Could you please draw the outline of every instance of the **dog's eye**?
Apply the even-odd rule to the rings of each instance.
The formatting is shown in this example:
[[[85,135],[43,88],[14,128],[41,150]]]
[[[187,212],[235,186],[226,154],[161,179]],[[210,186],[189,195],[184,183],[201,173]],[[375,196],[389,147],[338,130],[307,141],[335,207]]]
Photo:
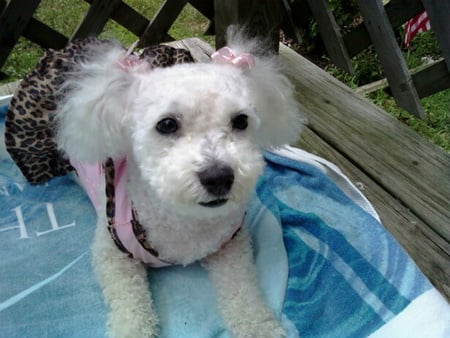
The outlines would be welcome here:
[[[245,130],[248,126],[248,116],[245,114],[239,114],[234,117],[231,122],[232,124],[232,128],[238,130]]]
[[[159,133],[164,134],[169,134],[174,133],[179,129],[179,125],[176,119],[170,118],[165,118],[161,120],[156,124],[156,129]]]

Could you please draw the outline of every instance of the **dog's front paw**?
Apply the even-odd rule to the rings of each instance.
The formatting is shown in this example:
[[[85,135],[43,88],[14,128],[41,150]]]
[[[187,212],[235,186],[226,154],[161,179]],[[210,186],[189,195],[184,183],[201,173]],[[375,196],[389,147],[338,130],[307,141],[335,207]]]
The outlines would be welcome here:
[[[286,337],[286,332],[279,322],[271,318],[261,322],[249,321],[243,321],[238,323],[230,328],[232,332],[233,337],[240,338],[281,338]]]
[[[122,309],[117,309],[109,314],[108,323],[108,330],[110,338],[152,338],[157,336],[157,325],[158,321],[151,309],[124,308]]]

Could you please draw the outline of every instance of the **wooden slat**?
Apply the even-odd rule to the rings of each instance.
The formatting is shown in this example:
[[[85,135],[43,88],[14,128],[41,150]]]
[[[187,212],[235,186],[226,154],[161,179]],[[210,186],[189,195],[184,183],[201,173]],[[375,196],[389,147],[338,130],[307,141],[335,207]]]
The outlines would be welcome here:
[[[318,25],[319,31],[325,46],[328,55],[334,64],[340,68],[353,75],[354,70],[348,53],[341,34],[340,29],[328,5],[328,1],[324,0],[308,0],[309,5],[316,21]]]
[[[124,27],[137,36],[140,36],[145,30],[149,23],[149,20],[148,20],[135,10],[124,2],[120,2],[111,14],[111,19],[112,19]],[[92,4],[94,0],[85,0],[87,3]]]
[[[214,19],[215,10],[214,12],[214,2],[210,0],[189,0],[189,3],[198,11],[204,16],[210,20]]]
[[[141,46],[145,46],[158,43],[164,40],[170,28],[173,24],[186,4],[188,0],[166,0],[162,5],[142,35],[141,34],[139,45]]]
[[[124,27],[137,36],[141,36],[145,30],[148,25],[150,21],[146,19],[146,18],[136,11],[131,7],[122,1],[111,15],[111,19],[112,19]]]
[[[300,101],[312,112],[308,117],[312,129],[384,189],[397,198],[403,205],[448,242],[450,241],[450,155],[421,136],[414,131],[379,108],[369,101],[290,49],[281,45],[280,54],[287,71],[295,83]]]
[[[397,28],[404,24],[409,19],[424,10],[421,0],[390,0],[385,6],[385,11],[393,28]],[[363,22],[349,32],[344,34],[343,38],[348,52],[351,57],[355,56],[364,50],[372,44],[369,34]]]
[[[13,1],[9,1],[4,8],[0,15],[0,69],[4,64],[8,56],[19,39],[39,4],[41,0],[17,0]]]
[[[245,26],[247,30],[256,36],[262,37],[266,39],[267,50],[278,51],[279,33],[279,29],[282,18],[282,11],[281,2],[270,0],[250,0],[246,1],[232,0],[214,0],[215,10],[215,21],[216,43],[216,48],[224,47],[226,31],[229,25],[237,25]]]
[[[214,1],[208,0],[190,0],[189,3],[204,16],[209,19],[209,23],[204,35],[215,35],[215,29],[214,16],[215,12],[214,7]]]
[[[59,49],[63,48],[68,42],[69,40],[67,37],[41,22],[33,18],[32,17],[28,24],[23,32],[23,36],[29,40],[37,44],[43,48],[48,49],[48,48]]]
[[[450,74],[447,70],[444,60],[442,59],[430,64],[421,66],[411,70],[410,73],[415,86],[420,98],[426,97],[443,90],[450,88]],[[356,88],[356,92],[363,94],[368,94],[377,90],[384,89],[390,93],[391,91],[385,78],[360,87]]]
[[[413,17],[420,12],[423,11],[423,5],[421,0],[391,0],[384,6],[390,22],[393,28],[397,28],[401,26],[408,20]]]
[[[292,17],[296,25],[303,28],[308,27],[312,14],[311,10],[308,4],[307,0],[295,0],[291,2],[290,3]]]
[[[290,4],[288,0],[282,0],[283,4],[284,14],[285,18],[282,23],[282,28],[286,34],[295,39],[295,41],[299,44],[301,44],[303,39],[302,38],[300,30],[296,25],[293,18],[292,11]]]
[[[72,35],[71,40],[75,39],[84,38],[91,36],[95,36],[100,34],[110,17],[112,13],[121,2],[123,0],[94,0],[91,5],[82,22],[76,30],[74,34]]]
[[[360,10],[366,27],[369,32],[370,36],[383,68],[386,77],[389,83],[394,98],[397,104],[409,112],[420,118],[425,118],[425,113],[422,107],[416,90],[414,86],[405,61],[395,38],[394,33],[388,19],[383,6],[381,0],[366,1],[364,0],[358,0]]]
[[[387,88],[389,85],[386,79],[384,78],[385,79],[378,80],[367,84],[356,88],[355,91],[358,93],[366,95],[375,91],[376,91]]]
[[[327,159],[336,164],[351,181],[357,184],[378,212],[384,226],[397,240],[408,253],[422,271],[439,290],[450,300],[450,270],[448,266],[450,259],[450,244],[447,242],[404,206],[393,196],[388,193],[367,175],[356,167],[351,162],[325,142],[317,134],[306,128],[302,134],[302,138],[298,144],[299,147]]]
[[[432,29],[435,33],[437,39],[447,66],[447,70],[450,71],[450,27],[449,23],[450,9],[450,1],[434,0],[422,0],[424,6],[429,18]]]
[[[110,18],[138,37],[139,37],[143,34],[151,22],[141,14],[124,2],[120,2],[114,9],[111,14]],[[174,39],[168,35],[160,41],[170,41]],[[94,0],[84,0],[88,3],[92,4]]]
[[[450,88],[450,73],[447,68],[444,60],[441,60],[425,68],[419,72],[412,75],[412,78],[415,86],[418,93],[419,97],[423,98],[443,90]]]

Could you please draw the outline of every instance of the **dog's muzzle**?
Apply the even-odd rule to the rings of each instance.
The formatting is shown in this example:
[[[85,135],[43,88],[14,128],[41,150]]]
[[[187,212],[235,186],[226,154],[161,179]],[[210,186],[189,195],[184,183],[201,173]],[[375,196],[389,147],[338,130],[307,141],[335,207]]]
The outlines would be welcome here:
[[[227,165],[221,164],[216,164],[209,167],[202,171],[197,173],[200,182],[207,192],[214,197],[218,197],[216,199],[206,202],[200,202],[199,204],[206,207],[217,207],[221,206],[227,202],[227,200],[225,197],[230,191],[234,181],[234,176],[233,169]]]

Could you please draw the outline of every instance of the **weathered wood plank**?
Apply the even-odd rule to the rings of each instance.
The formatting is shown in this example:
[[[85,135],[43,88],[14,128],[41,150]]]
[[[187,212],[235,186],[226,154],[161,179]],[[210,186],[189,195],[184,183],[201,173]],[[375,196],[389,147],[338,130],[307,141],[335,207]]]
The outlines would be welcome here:
[[[398,121],[366,99],[290,49],[281,45],[280,50],[281,59],[288,73],[296,84],[299,99],[311,112],[308,117],[312,129],[325,140],[398,200],[414,214],[448,242],[450,241],[450,155],[422,137],[405,125]]]
[[[378,90],[387,88],[389,85],[386,79],[384,78],[385,79],[378,80],[359,87],[355,89],[356,92],[362,94],[368,94]]]
[[[408,68],[395,38],[394,33],[388,19],[381,1],[377,0],[372,1],[358,0],[360,10],[366,27],[369,32],[370,36],[381,63],[395,100],[398,105],[421,119],[425,118],[425,113],[422,107],[417,93],[408,70]]]
[[[309,5],[316,21],[328,55],[334,64],[348,73],[353,74],[354,70],[351,61],[341,34],[340,29],[328,5],[328,1],[324,0],[308,0]]]
[[[450,270],[448,266],[450,259],[450,244],[447,242],[404,206],[394,197],[388,193],[366,174],[354,166],[351,162],[321,139],[318,135],[306,128],[302,134],[302,137],[297,146],[329,160],[338,165],[343,172],[353,183],[357,184],[378,212],[384,226],[397,240],[408,253],[422,271],[439,290],[450,300]]]
[[[40,0],[17,0],[7,2],[0,15],[0,69],[4,64],[8,56],[14,47],[27,25],[40,2]]]
[[[0,85],[0,97],[2,97],[14,94],[14,93],[20,82],[20,80],[13,82],[2,85]]]
[[[117,7],[121,2],[123,0],[93,0],[91,5],[83,20],[74,33],[71,38],[71,40],[79,38],[85,38],[89,36],[95,36],[100,34],[110,17],[112,13]]]
[[[192,56],[195,61],[200,62],[206,62],[210,61],[210,56],[215,50],[207,43],[200,39],[196,38],[192,38],[188,39],[176,41],[173,41],[166,44],[176,48],[181,48],[190,50]]]
[[[163,41],[169,30],[175,21],[186,4],[188,0],[166,0],[162,5],[154,17],[149,24],[144,32],[140,37],[139,47],[146,46],[158,43]]]
[[[435,34],[437,39],[447,66],[447,70],[450,71],[450,27],[449,23],[450,7],[450,1],[432,0],[422,0],[424,6],[430,20],[431,27]]]
[[[266,39],[267,50],[278,51],[279,33],[279,29],[282,18],[282,10],[280,1],[266,0],[251,0],[247,1],[231,0],[214,0],[215,10],[215,19],[216,47],[219,48],[225,46],[225,37],[226,31],[229,25],[237,24],[245,27],[255,36],[259,36]]]
[[[393,28],[397,28],[404,24],[409,19],[424,10],[421,0],[390,0],[385,6],[385,11]],[[372,44],[369,33],[363,22],[349,32],[344,34],[343,38],[348,52],[351,57],[355,56],[364,50]]]

